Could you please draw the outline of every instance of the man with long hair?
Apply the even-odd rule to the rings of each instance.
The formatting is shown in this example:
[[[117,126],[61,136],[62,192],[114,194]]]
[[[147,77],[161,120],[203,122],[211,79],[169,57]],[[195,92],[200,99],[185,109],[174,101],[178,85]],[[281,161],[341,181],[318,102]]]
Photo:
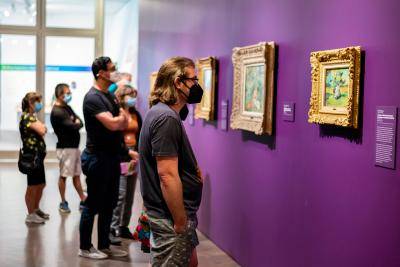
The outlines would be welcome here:
[[[196,247],[199,243],[196,233],[197,221],[196,213],[201,202],[202,186],[202,178],[195,156],[181,120],[181,116],[185,117],[186,104],[200,103],[203,93],[195,73],[195,64],[191,59],[180,57],[174,57],[164,62],[158,72],[155,84],[150,96],[150,108],[143,123],[141,134],[139,140],[139,153],[141,177],[141,188],[145,208],[150,220],[151,238],[151,258],[153,266],[197,266],[197,260]]]

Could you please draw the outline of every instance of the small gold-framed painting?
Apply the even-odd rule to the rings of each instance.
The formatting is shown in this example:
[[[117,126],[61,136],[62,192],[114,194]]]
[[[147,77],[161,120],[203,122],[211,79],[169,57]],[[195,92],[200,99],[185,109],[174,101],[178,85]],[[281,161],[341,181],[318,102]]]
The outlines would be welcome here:
[[[230,122],[231,129],[240,129],[253,132],[258,135],[265,134],[272,135],[273,131],[274,89],[275,50],[275,42],[262,42],[255,45],[234,48],[232,58],[234,69],[234,81],[232,111]]]
[[[310,58],[311,67],[312,87],[308,122],[312,123],[327,124],[331,124],[345,127],[358,128],[360,84],[361,56],[361,46],[357,46],[338,49],[312,52]]]
[[[203,94],[202,101],[196,105],[195,114],[196,119],[202,118],[208,121],[215,119],[215,99],[216,95],[217,69],[217,59],[214,57],[208,57],[197,60],[196,65],[197,65],[199,82],[203,89]]]
[[[156,80],[158,72],[156,71],[151,73],[149,78],[150,82],[150,86],[149,93],[151,93],[154,89],[154,87]]]

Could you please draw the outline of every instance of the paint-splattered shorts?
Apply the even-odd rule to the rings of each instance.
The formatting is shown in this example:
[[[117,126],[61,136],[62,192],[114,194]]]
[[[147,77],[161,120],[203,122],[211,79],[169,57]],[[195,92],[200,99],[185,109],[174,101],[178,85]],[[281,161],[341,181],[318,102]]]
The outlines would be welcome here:
[[[197,218],[192,218],[188,219],[187,229],[183,234],[177,234],[174,229],[173,221],[169,219],[158,219],[149,216],[151,233],[150,235],[151,257],[152,267],[168,267],[172,266],[183,267],[189,266],[189,263],[191,256],[193,250],[199,243],[196,231],[197,225]]]

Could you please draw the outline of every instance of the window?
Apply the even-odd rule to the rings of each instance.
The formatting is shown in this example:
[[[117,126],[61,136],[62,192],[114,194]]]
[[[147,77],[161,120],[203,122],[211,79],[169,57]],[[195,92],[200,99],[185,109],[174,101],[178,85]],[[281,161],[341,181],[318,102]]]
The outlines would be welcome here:
[[[82,106],[83,97],[93,82],[90,67],[95,55],[102,54],[103,19],[95,19],[98,17],[103,18],[103,10],[104,0],[0,0],[0,149],[5,150],[18,150],[20,143],[18,129],[18,124],[22,97],[29,91],[36,91],[44,96],[44,108],[38,116],[45,121],[50,131],[46,136],[46,142],[49,150],[55,149],[56,139],[50,128],[49,117],[55,85],[60,82],[70,84],[73,95],[72,106],[78,114],[82,116]]]
[[[37,15],[36,4],[36,0],[0,0],[0,25],[8,25],[31,26],[35,26],[36,24]]]
[[[45,113],[45,120],[48,128],[52,128],[49,119],[53,101],[55,86],[59,83],[65,83],[69,85],[71,90],[72,96],[71,106],[77,114],[79,116],[83,119],[82,106],[84,96],[93,84],[93,78],[91,70],[91,63],[93,62],[95,55],[95,42],[94,38],[71,37],[60,37],[50,36],[46,38],[46,51],[45,56],[46,60],[45,69],[45,94],[46,98]]]
[[[25,35],[0,34],[0,89],[1,103],[0,130],[5,131],[14,131],[18,130],[18,126],[21,101],[25,94],[30,91],[35,91],[36,77],[36,36]]]
[[[96,4],[94,0],[84,0],[86,1],[78,0],[46,0],[46,26],[49,27],[68,28],[91,29],[95,29],[95,18]]]
[[[73,95],[71,105],[75,112],[82,117],[82,104],[84,96],[93,83],[93,77],[91,71],[91,64],[94,58],[103,54],[103,34],[108,41],[104,47],[105,54],[111,57],[121,71],[133,73],[133,82],[136,84],[138,35],[138,0],[0,0],[0,150],[17,150],[20,145],[18,127],[21,102],[23,96],[29,91],[36,91],[44,96],[44,108],[39,115],[40,119],[45,122],[50,132],[46,136],[46,143],[49,151],[54,150],[57,140],[51,128],[49,119],[52,106],[55,86],[59,83],[69,84]],[[83,146],[85,137],[83,133],[81,144]]]

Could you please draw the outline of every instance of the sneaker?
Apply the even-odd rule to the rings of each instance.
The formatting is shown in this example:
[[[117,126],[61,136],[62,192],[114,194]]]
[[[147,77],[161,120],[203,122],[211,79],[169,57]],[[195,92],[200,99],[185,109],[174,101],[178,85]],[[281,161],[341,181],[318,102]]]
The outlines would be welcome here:
[[[70,213],[71,211],[68,206],[68,202],[66,201],[62,202],[61,202],[59,206],[59,211],[63,213]]]
[[[133,235],[129,230],[127,227],[120,227],[119,233],[121,238],[132,239],[132,240],[134,239]]]
[[[128,256],[128,252],[118,249],[114,248],[107,248],[109,249],[105,249],[99,250],[102,252],[106,254],[111,257],[124,257]]]
[[[108,258],[108,255],[98,250],[92,246],[89,250],[84,250],[80,249],[78,255],[82,257],[93,259],[99,259],[97,260],[104,259]]]
[[[25,220],[26,223],[43,224],[45,223],[45,219],[44,219],[40,217],[34,212],[35,213],[28,214]]]
[[[38,216],[46,220],[48,220],[50,216],[50,215],[44,212],[40,209],[37,209],[35,212]]]
[[[119,237],[117,237],[111,233],[110,233],[109,237],[110,241],[110,244],[116,246],[122,246],[122,243]]]
[[[79,208],[80,211],[82,211],[85,207],[84,201],[80,201]]]
[[[111,228],[110,232],[112,236],[116,237],[120,237],[120,232],[119,227],[115,228]]]

